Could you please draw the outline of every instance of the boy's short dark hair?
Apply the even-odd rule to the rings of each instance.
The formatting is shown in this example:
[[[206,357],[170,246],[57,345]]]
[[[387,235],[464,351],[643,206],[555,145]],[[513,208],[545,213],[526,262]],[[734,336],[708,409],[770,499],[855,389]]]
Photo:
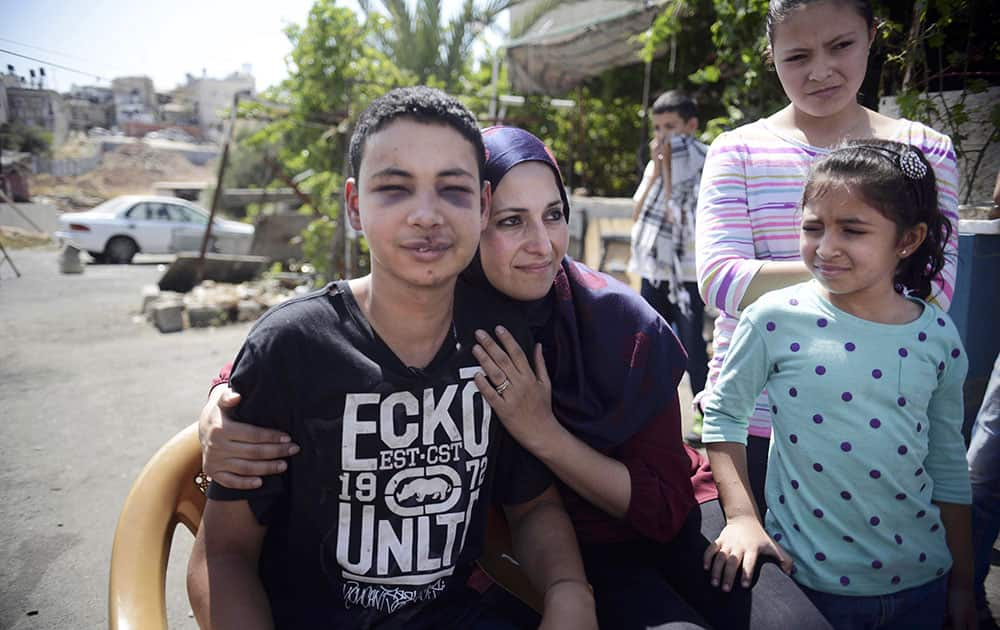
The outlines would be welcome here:
[[[480,179],[482,181],[485,164],[485,150],[476,119],[466,107],[443,91],[425,86],[415,86],[394,89],[373,101],[360,116],[350,142],[349,157],[353,177],[358,177],[367,139],[397,119],[404,118],[422,123],[443,125],[454,129],[473,145],[477,159]]]
[[[698,116],[698,109],[697,104],[694,99],[685,93],[679,90],[670,90],[660,95],[654,102],[652,106],[652,110],[653,114],[660,114],[674,112],[685,122]]]

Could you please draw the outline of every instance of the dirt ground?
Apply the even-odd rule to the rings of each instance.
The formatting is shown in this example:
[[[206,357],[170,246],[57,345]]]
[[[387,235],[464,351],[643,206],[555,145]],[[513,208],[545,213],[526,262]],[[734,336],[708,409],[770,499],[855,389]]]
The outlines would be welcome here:
[[[105,153],[100,166],[89,173],[72,177],[58,177],[47,174],[38,174],[31,177],[29,184],[32,195],[38,197],[49,197],[60,203],[64,210],[88,208],[113,197],[128,194],[149,194],[153,192],[153,184],[162,181],[214,181],[216,176],[214,162],[201,166],[193,164],[179,153],[155,149],[143,143],[122,145],[116,151]]]

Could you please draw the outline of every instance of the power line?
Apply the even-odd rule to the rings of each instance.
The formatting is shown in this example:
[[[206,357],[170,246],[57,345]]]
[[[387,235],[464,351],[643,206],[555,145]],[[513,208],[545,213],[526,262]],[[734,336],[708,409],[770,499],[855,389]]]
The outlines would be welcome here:
[[[82,75],[95,78],[98,82],[102,81],[101,75],[91,72],[87,72],[59,64],[19,53],[6,49],[0,48],[0,52],[23,58],[57,68]]]
[[[3,37],[0,37],[0,41],[5,42],[26,48],[32,49],[59,56],[80,61],[85,61],[89,63],[91,60],[87,59],[65,52],[38,46]]]

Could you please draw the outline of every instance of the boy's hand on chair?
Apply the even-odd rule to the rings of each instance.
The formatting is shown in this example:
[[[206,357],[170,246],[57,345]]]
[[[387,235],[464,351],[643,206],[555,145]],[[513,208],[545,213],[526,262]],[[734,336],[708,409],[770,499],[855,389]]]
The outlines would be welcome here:
[[[299,447],[290,441],[290,437],[282,432],[235,421],[231,414],[240,401],[240,395],[232,391],[226,383],[214,387],[199,417],[199,438],[202,448],[203,471],[211,478],[226,487],[234,489],[252,489],[262,486],[261,476],[276,474],[284,471],[288,467],[283,458],[298,453]]]
[[[749,588],[759,557],[763,555],[771,556],[777,559],[783,571],[790,575],[793,567],[793,559],[766,532],[755,516],[749,516],[731,518],[716,540],[707,547],[704,556],[704,569],[711,571],[712,586],[720,587],[727,592],[731,591],[737,575],[742,568],[741,584],[745,588]]]

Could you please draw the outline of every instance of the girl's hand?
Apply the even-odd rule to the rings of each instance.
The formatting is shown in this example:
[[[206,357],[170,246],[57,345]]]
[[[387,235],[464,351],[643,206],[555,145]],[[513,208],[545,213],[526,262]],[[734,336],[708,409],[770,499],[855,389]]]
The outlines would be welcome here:
[[[741,583],[744,588],[749,588],[758,559],[761,555],[773,556],[778,560],[783,571],[790,576],[793,566],[793,560],[765,531],[758,520],[751,516],[731,518],[714,543],[709,545],[704,554],[704,568],[711,571],[712,586],[721,586],[723,591],[729,592],[738,572],[742,569]]]
[[[485,372],[475,375],[475,381],[484,398],[497,413],[506,428],[517,441],[528,450],[535,453],[547,443],[554,431],[561,428],[553,415],[551,405],[551,384],[547,373],[540,343],[535,346],[535,365],[533,369],[512,335],[501,326],[497,326],[496,333],[502,347],[495,342],[485,331],[476,330],[476,338],[479,343],[473,348],[473,353]]]
[[[220,384],[214,388],[199,418],[199,438],[202,448],[203,471],[211,478],[226,487],[234,489],[250,489],[262,486],[261,476],[281,473],[288,467],[282,458],[299,453],[299,447],[290,441],[290,437],[282,432],[236,421],[231,416],[232,410],[239,404],[240,396],[232,391],[227,384]]]

